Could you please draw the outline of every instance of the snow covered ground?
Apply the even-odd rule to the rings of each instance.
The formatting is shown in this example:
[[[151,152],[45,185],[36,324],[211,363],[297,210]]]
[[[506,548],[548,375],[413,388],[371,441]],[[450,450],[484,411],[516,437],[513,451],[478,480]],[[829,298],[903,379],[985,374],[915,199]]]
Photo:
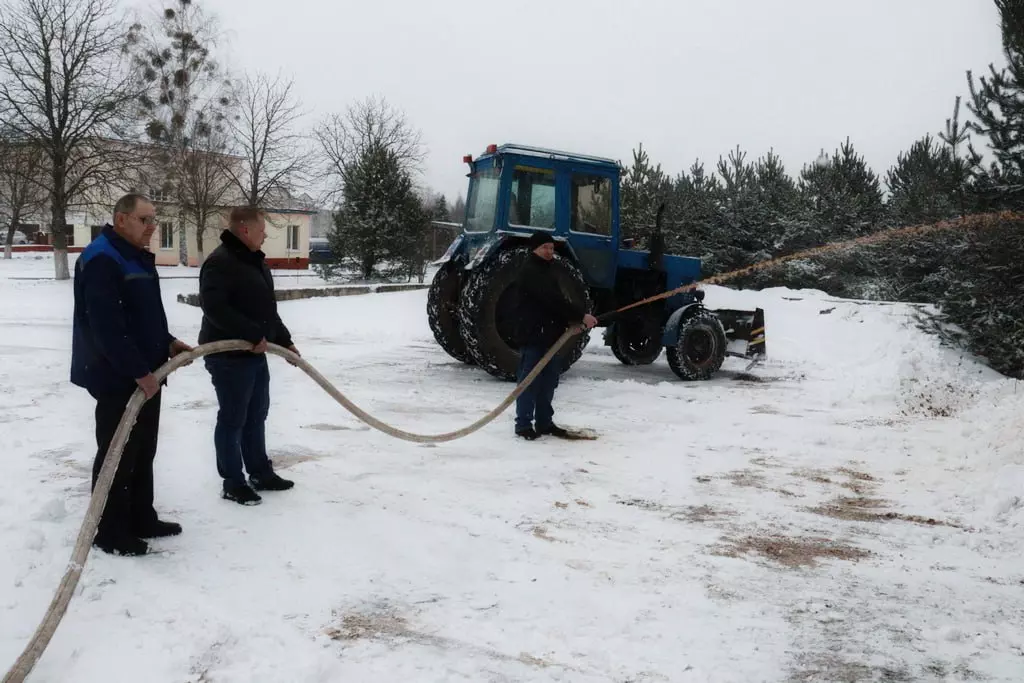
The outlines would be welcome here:
[[[711,383],[677,382],[663,359],[644,369],[620,366],[596,336],[557,392],[555,420],[600,431],[598,442],[521,441],[513,438],[510,412],[468,439],[431,448],[393,440],[357,422],[297,370],[274,357],[269,441],[276,466],[298,485],[249,509],[221,500],[213,453],[214,393],[200,362],[177,373],[166,390],[156,474],[158,510],[186,528],[182,536],[153,542],[160,553],[130,560],[93,552],[68,613],[31,678],[40,682],[264,683],[350,681],[1024,681],[1024,387],[945,349],[913,327],[913,307],[835,301],[815,291],[734,292],[710,287],[708,305],[765,307],[770,361],[748,372],[733,358]],[[52,274],[49,259],[0,261],[0,420],[4,469],[0,492],[0,671],[11,665],[40,621],[65,567],[87,503],[93,446],[91,400],[68,382],[72,283],[12,278]],[[425,291],[285,302],[281,310],[305,356],[363,408],[405,429],[434,433],[463,426],[496,405],[512,387],[449,358],[434,343],[425,318]],[[173,332],[194,341],[201,312],[174,299],[197,290],[194,278],[163,282]]]

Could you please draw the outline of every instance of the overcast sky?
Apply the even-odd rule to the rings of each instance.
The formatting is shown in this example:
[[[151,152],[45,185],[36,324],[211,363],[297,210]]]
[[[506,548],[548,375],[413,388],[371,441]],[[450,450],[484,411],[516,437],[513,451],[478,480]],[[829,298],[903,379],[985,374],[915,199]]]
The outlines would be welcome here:
[[[422,133],[428,154],[422,182],[452,198],[465,190],[464,153],[480,154],[488,143],[518,142],[616,158],[629,165],[632,149],[641,141],[653,159],[674,176],[699,157],[710,165],[738,144],[753,158],[774,148],[794,175],[823,148],[830,152],[848,136],[880,174],[919,136],[942,129],[958,95],[967,95],[966,71],[984,72],[991,62],[1002,65],[997,14],[992,0],[522,0],[515,2],[468,0],[196,0],[214,13],[228,33],[232,67],[290,73],[313,119],[369,95],[380,95],[402,110]]]

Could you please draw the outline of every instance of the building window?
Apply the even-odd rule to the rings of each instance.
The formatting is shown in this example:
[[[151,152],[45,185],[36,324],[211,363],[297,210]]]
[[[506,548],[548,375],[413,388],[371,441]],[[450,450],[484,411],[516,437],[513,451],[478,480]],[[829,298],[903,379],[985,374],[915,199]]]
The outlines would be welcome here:
[[[526,226],[545,229],[555,229],[555,176],[553,171],[547,169],[520,167],[516,167],[514,172],[508,214],[508,223],[513,226]]]
[[[91,235],[91,240],[95,240],[102,233],[103,227],[102,225],[90,225]]]
[[[164,249],[168,250],[173,249],[174,227],[172,223],[166,222],[160,224],[160,249]]]
[[[287,227],[287,249],[291,251],[299,251],[299,226],[295,225],[291,225]]]
[[[593,175],[574,174],[572,178],[572,208],[570,229],[574,232],[611,236],[612,226],[612,208],[611,203],[612,187],[611,178]]]
[[[148,195],[150,199],[154,202],[160,202],[169,201],[169,193],[165,192],[162,188],[150,188]]]
[[[74,242],[75,234],[74,226],[66,224],[64,232],[66,241],[66,246],[74,246]]]

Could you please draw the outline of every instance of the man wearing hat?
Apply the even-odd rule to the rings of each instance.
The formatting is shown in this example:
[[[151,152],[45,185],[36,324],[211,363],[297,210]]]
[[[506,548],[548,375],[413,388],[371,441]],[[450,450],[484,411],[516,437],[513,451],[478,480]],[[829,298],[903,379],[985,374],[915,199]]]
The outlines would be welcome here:
[[[517,283],[519,293],[516,312],[516,333],[520,355],[516,381],[521,382],[532,370],[570,325],[582,323],[590,330],[597,324],[597,319],[566,299],[562,292],[552,263],[555,253],[553,236],[549,233],[537,232],[530,237],[528,245],[532,252],[521,269]],[[566,431],[553,423],[553,397],[561,372],[561,364],[556,357],[547,365],[528,388],[517,398],[515,434],[530,441],[546,434],[563,438],[567,436]]]

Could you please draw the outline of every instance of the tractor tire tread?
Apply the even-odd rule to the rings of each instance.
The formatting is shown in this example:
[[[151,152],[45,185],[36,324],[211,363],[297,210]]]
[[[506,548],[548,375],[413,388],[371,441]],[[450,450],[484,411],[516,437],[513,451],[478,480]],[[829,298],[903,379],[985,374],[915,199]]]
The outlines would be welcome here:
[[[483,326],[491,324],[495,317],[483,310],[486,303],[497,300],[498,295],[492,295],[491,287],[495,280],[499,279],[499,286],[507,287],[512,283],[521,265],[530,254],[527,247],[514,247],[500,252],[486,263],[473,271],[462,291],[458,310],[461,338],[474,363],[493,376],[506,381],[515,381],[518,362],[512,363],[513,353],[517,358],[518,352],[508,353],[508,347],[500,351],[486,341],[498,336],[496,330],[484,330]],[[562,359],[563,373],[580,358],[589,340],[589,334],[583,334],[569,349],[568,353],[564,350],[552,363]],[[574,263],[557,255],[556,259],[574,281],[578,282],[586,300],[585,307],[589,311],[591,307],[589,292],[582,273]]]
[[[473,365],[473,358],[466,347],[460,332],[458,309],[463,277],[456,263],[450,262],[443,265],[436,273],[428,290],[427,303],[428,322],[435,339],[445,352],[458,361]]]
[[[666,350],[667,359],[671,369],[683,381],[706,381],[716,374],[721,367],[726,355],[727,341],[725,332],[720,320],[711,311],[703,310],[685,319],[680,323],[677,343]],[[698,365],[693,363],[686,352],[685,346],[689,337],[687,333],[702,328],[712,335],[715,341],[714,353],[707,363]]]

